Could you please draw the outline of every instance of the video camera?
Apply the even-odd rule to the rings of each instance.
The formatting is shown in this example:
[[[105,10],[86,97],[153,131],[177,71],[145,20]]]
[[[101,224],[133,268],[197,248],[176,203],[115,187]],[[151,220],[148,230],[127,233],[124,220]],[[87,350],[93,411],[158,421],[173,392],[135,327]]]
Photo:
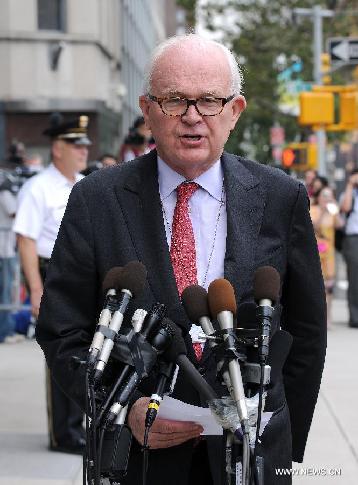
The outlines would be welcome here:
[[[14,140],[9,147],[9,154],[3,168],[0,168],[0,191],[9,191],[16,196],[23,184],[36,173],[23,165],[25,157],[25,147],[23,143]]]
[[[28,167],[19,166],[12,170],[0,169],[0,191],[10,191],[12,194],[17,195],[23,184],[31,177],[37,173],[28,169]]]

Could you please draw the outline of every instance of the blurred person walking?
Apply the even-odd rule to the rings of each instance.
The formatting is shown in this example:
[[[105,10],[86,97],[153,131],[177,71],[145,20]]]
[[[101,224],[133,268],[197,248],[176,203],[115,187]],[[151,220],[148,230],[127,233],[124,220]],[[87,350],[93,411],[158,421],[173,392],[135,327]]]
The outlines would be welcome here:
[[[316,170],[310,169],[311,170],[307,170],[304,174],[304,184],[305,186],[309,197],[312,197],[313,193],[313,183],[317,176],[318,175]]]
[[[327,325],[330,326],[331,322],[331,309],[335,279],[335,230],[343,226],[343,221],[339,214],[339,208],[334,196],[333,190],[328,186],[321,189],[316,195],[316,204],[311,206],[310,211],[318,246],[322,272],[324,280],[327,306]]]
[[[110,166],[114,166],[118,163],[114,155],[110,153],[105,153],[99,158],[99,162],[101,163],[103,168],[109,167]]]
[[[146,153],[146,149],[145,138],[141,134],[134,132],[130,132],[126,137],[121,147],[119,154],[119,159],[121,163],[126,163]]]
[[[345,190],[342,196],[340,204],[341,211],[346,215],[346,220],[345,235],[343,243],[343,254],[345,258],[347,267],[348,289],[349,327],[358,328],[358,169],[354,169],[348,179]]]
[[[45,277],[55,242],[66,207],[70,193],[75,183],[84,177],[78,173],[86,167],[88,155],[88,147],[91,143],[87,136],[88,116],[81,116],[70,122],[64,122],[62,116],[57,113],[52,115],[50,127],[43,132],[51,139],[51,154],[52,162],[48,167],[25,183],[19,194],[18,209],[15,220],[14,227],[18,240],[18,246],[24,273],[30,292],[32,314],[37,318],[39,311]],[[85,434],[82,426],[83,416],[82,412],[76,404],[68,398],[54,380],[47,368],[47,397],[49,436],[50,450],[81,454],[85,446]]]
[[[317,202],[317,198],[319,193],[323,188],[328,187],[328,180],[325,176],[316,175],[316,176],[313,180],[311,186],[311,190],[310,197],[311,203],[316,204]]]
[[[12,289],[16,262],[15,243],[15,235],[12,229],[13,220],[16,210],[16,196],[9,190],[0,190],[0,304],[10,305],[12,301]],[[10,309],[0,310],[0,342],[9,343],[15,343],[23,339],[23,336],[16,334],[15,329],[15,319]]]
[[[120,163],[124,162],[125,163],[134,159],[137,157],[150,152],[155,146],[151,131],[145,123],[143,116],[138,116],[130,128],[128,134],[125,139],[120,149],[119,155],[119,159]]]

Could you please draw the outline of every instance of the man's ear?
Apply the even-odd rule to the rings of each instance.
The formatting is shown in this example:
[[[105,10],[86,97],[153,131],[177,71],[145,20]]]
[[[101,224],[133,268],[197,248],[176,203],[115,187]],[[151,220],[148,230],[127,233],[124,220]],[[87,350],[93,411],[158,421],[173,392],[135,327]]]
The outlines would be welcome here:
[[[151,129],[149,121],[149,109],[150,105],[147,96],[143,95],[142,94],[139,98],[139,105],[141,109],[147,128]]]
[[[230,129],[233,130],[235,126],[237,121],[239,118],[241,114],[246,108],[246,100],[243,95],[239,95],[233,100],[232,107],[232,121]]]
[[[57,140],[53,141],[51,149],[52,155],[54,159],[58,159],[61,155],[62,149],[62,145],[60,140]]]

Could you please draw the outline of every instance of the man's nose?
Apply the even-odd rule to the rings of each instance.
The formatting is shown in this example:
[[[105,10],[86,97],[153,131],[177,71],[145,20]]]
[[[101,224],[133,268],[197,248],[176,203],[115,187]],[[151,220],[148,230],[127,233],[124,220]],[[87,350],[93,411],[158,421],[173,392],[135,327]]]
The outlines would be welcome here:
[[[181,117],[183,122],[190,124],[195,124],[201,121],[203,116],[199,113],[194,105],[190,105],[187,110],[185,114]]]

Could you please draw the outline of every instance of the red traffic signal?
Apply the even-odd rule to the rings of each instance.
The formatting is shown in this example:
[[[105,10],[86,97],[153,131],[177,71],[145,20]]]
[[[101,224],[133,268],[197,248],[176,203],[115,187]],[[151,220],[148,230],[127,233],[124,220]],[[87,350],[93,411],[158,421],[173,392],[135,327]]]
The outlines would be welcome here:
[[[282,153],[282,163],[284,167],[288,168],[292,166],[295,160],[296,156],[293,149],[289,148],[285,148]]]

